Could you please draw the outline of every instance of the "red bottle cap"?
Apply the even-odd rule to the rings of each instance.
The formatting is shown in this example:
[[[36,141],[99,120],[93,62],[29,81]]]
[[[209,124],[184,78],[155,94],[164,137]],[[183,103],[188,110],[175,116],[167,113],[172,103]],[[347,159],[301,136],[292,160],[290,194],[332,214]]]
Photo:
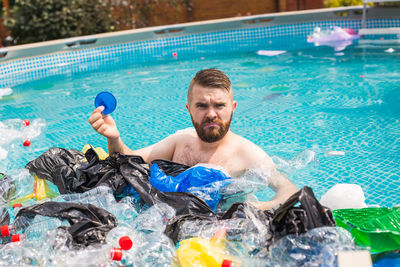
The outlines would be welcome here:
[[[30,124],[30,123],[29,119],[25,119],[25,121],[24,119],[22,123],[24,124],[22,125],[29,126]]]
[[[9,226],[8,225],[4,225],[0,227],[0,230],[1,234],[3,237],[8,236],[10,235],[9,228]]]
[[[19,242],[20,240],[20,235],[18,234],[14,235],[11,236],[11,241],[14,242]]]
[[[12,205],[13,209],[20,207],[22,207],[22,204],[20,203],[16,203],[18,204],[14,204],[13,207]]]
[[[233,262],[229,260],[225,259],[224,259],[221,265],[221,267],[229,267],[233,266]]]
[[[119,243],[120,247],[124,250],[130,250],[133,245],[133,243],[130,237],[128,236],[124,236],[119,239]]]
[[[115,247],[113,248],[112,249],[110,255],[112,260],[117,261],[121,261],[122,257],[122,249],[120,248]]]
[[[30,146],[31,142],[32,141],[26,140],[23,142],[23,146]]]

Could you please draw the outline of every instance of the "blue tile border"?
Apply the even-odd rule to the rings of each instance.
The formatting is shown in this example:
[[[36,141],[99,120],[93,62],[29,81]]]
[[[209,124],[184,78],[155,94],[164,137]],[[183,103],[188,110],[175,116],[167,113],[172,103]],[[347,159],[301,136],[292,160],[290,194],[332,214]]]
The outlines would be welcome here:
[[[324,29],[335,26],[357,30],[361,28],[361,19],[348,19],[346,20],[338,20],[318,21],[307,23],[291,24],[254,28],[228,30],[217,32],[194,34],[168,38],[133,42],[93,48],[58,53],[30,58],[18,59],[0,64],[0,88],[9,87],[35,80],[52,76],[101,69],[105,67],[114,67],[126,64],[135,64],[168,60],[174,60],[173,53],[177,53],[180,59],[190,58],[195,56],[212,55],[225,53],[253,51],[259,49],[274,49],[285,50],[298,49],[310,46],[306,41],[306,36],[310,34],[316,26]],[[366,22],[368,28],[400,27],[400,19],[371,19]]]

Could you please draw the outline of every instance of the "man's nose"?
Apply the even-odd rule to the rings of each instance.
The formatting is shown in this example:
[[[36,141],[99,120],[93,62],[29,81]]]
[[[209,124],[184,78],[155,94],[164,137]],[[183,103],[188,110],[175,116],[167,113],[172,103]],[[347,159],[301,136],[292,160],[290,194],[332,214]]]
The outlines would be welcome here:
[[[210,119],[215,119],[217,116],[217,114],[213,108],[210,108],[207,110],[206,117]]]

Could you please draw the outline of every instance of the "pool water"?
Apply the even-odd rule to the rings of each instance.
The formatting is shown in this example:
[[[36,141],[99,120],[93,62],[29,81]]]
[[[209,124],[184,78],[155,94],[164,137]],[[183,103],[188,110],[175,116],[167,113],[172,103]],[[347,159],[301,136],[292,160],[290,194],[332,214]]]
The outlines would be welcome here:
[[[263,148],[283,169],[298,187],[307,185],[313,188],[318,198],[336,183],[358,183],[365,192],[367,205],[393,206],[400,203],[400,47],[395,47],[391,53],[385,52],[389,47],[370,48],[353,45],[338,54],[328,47],[312,47],[300,50],[294,50],[271,57],[258,55],[254,52],[234,53],[221,56],[199,57],[142,65],[128,64],[121,68],[103,68],[98,71],[55,76],[13,87],[13,95],[0,99],[0,121],[4,122],[10,119],[44,119],[46,124],[38,137],[32,138],[31,147],[23,147],[20,139],[0,145],[9,152],[7,158],[0,162],[0,172],[11,172],[24,167],[26,163],[50,148],[56,146],[79,149],[88,143],[106,148],[106,140],[93,131],[87,120],[94,107],[94,98],[100,91],[111,91],[116,97],[119,105],[113,114],[125,143],[132,148],[139,148],[154,143],[174,132],[191,126],[191,120],[185,108],[187,88],[191,79],[198,70],[206,68],[217,68],[226,72],[231,79],[238,104],[231,127],[234,132],[247,138]]]

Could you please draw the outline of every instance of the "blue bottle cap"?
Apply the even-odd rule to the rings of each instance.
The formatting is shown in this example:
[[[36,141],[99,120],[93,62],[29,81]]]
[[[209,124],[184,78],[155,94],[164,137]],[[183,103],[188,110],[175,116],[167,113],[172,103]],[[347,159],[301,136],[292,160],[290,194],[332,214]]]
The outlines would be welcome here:
[[[105,92],[101,92],[96,96],[95,101],[95,107],[103,106],[105,107],[102,113],[106,115],[112,113],[115,109],[117,105],[117,101],[113,94],[112,93],[103,91]]]

